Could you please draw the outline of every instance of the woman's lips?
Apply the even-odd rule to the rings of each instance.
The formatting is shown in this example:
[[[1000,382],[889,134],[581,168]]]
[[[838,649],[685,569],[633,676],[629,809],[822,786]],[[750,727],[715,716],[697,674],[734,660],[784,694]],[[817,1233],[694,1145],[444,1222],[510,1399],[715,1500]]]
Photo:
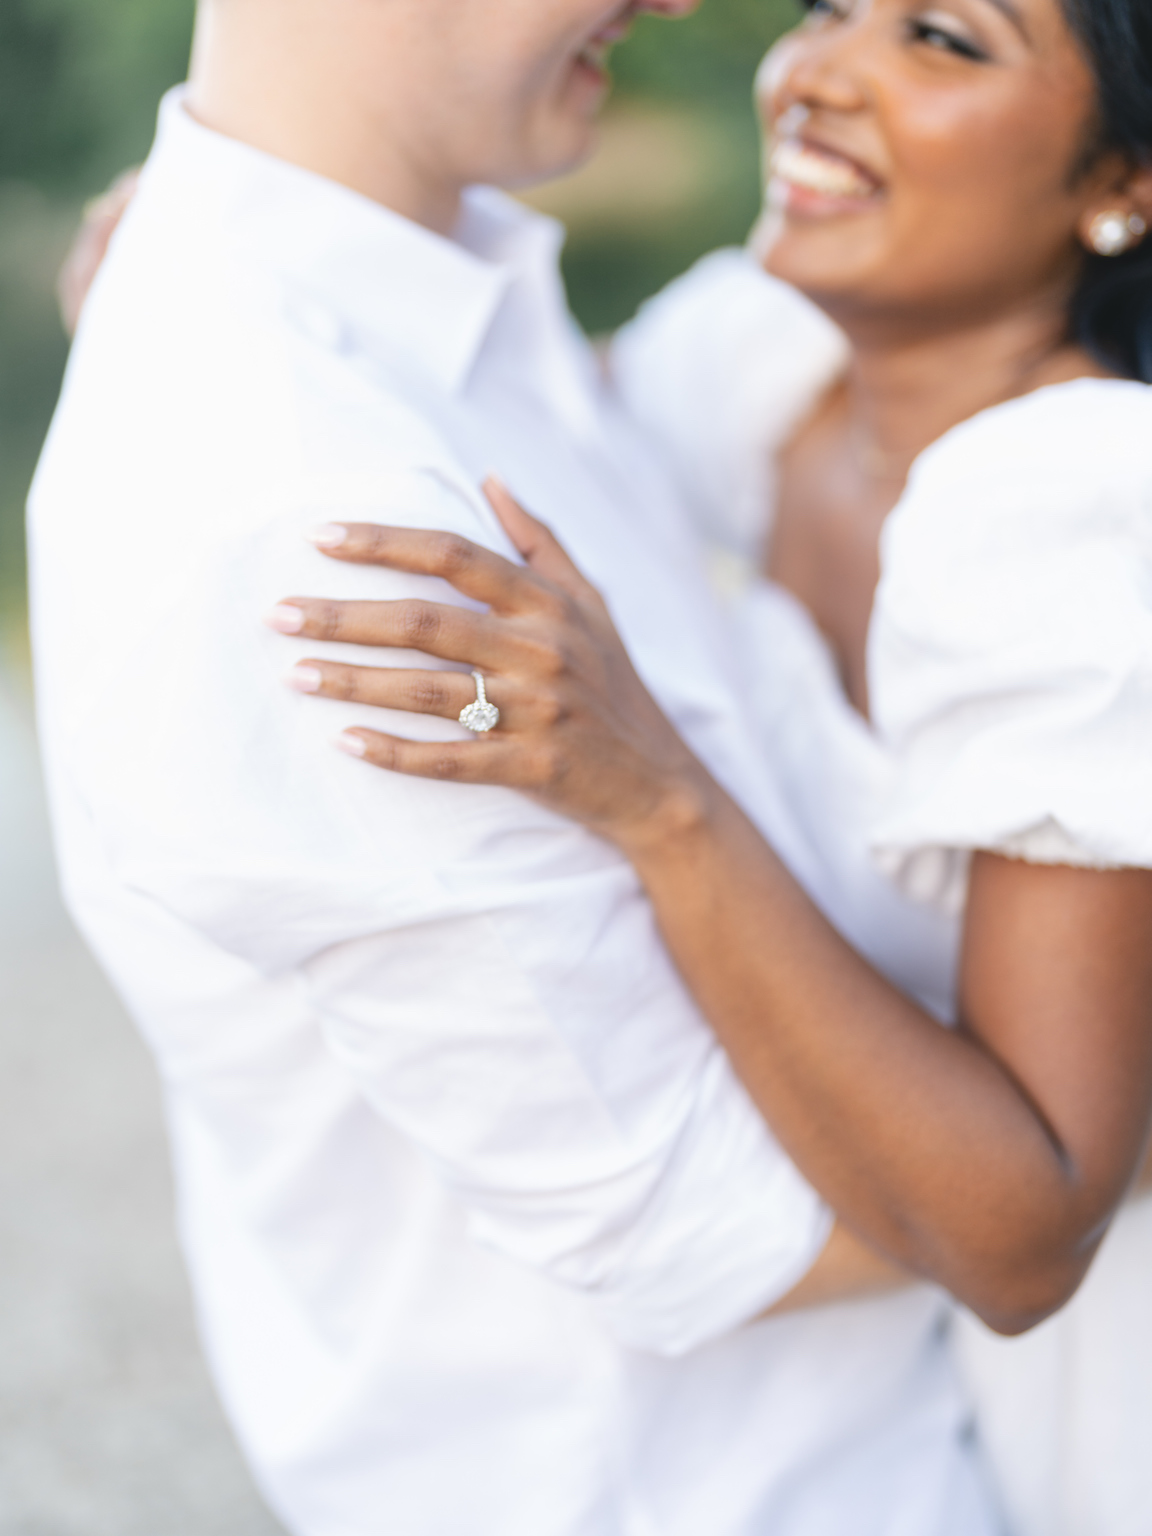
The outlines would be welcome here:
[[[770,155],[769,170],[771,182],[788,190],[841,204],[874,199],[881,189],[879,182],[852,161],[840,155],[791,138],[778,141]]]

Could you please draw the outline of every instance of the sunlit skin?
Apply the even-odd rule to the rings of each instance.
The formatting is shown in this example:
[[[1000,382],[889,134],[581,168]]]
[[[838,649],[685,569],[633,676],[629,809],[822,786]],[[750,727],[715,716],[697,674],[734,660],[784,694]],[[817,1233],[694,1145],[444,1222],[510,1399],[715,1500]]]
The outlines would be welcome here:
[[[743,815],[678,739],[634,673],[603,604],[548,533],[493,485],[488,494],[528,563],[525,570],[459,538],[395,529],[352,527],[323,546],[332,557],[444,577],[487,608],[482,613],[420,602],[349,604],[290,598],[300,636],[411,648],[483,670],[501,726],[482,742],[414,743],[363,728],[344,733],[343,746],[378,767],[427,777],[508,785],[539,797],[617,844],[638,869],[680,970],[777,1136],[841,1218],[830,1254],[875,1252],[950,1289],[998,1330],[1017,1333],[1058,1308],[1077,1287],[1113,1212],[1138,1174],[1152,1111],[1152,873],[1033,866],[985,853],[975,856],[965,922],[956,1031],[944,1030],[855,955],[814,909]],[[786,452],[769,570],[807,604],[833,643],[852,702],[867,712],[864,640],[876,582],[878,532],[915,454],[972,412],[1047,384],[1101,371],[1067,340],[1067,308],[1092,218],[1110,208],[1152,219],[1152,172],[1112,156],[1086,157],[1096,126],[1091,73],[1053,0],[950,0],[927,8],[904,0],[866,0],[817,14],[774,55],[767,73],[766,116],[786,142],[764,246],[770,267],[808,292],[845,327],[853,353],[848,371]],[[469,677],[309,662],[295,680],[302,691],[453,718],[475,694]],[[820,1265],[797,1297],[820,1298]]]
[[[1096,90],[1091,71],[1052,0],[1012,0],[1017,23],[993,0],[944,0],[929,6],[900,0],[820,0],[805,25],[774,48],[760,72],[758,98],[766,133],[841,156],[862,169],[872,191],[855,198],[830,198],[780,179],[772,183],[770,201],[781,219],[765,265],[812,296],[842,324],[853,323],[853,339],[889,343],[897,329],[917,339],[1018,316],[1035,326],[1034,345],[1047,353],[1061,335],[1068,290],[1081,260],[1077,237],[1087,207],[1097,211],[1124,178],[1124,162],[1111,155],[1081,177],[1072,176],[1091,136]]]
[[[608,92],[607,57],[639,14],[648,12],[675,17],[690,12],[698,0],[389,0],[341,0],[335,13],[331,0],[201,0],[188,101],[191,111],[208,126],[340,182],[439,233],[452,233],[463,188],[478,182],[516,188],[558,175],[583,161],[595,145],[595,118]]]
[[[758,97],[769,147],[782,140],[826,151],[862,170],[861,196],[832,198],[774,178],[759,239],[767,270],[804,290],[846,330],[853,344],[850,374],[800,432],[785,455],[768,572],[805,602],[835,647],[852,702],[867,714],[866,635],[879,568],[877,538],[914,458],[949,428],[979,410],[1047,383],[1102,373],[1098,363],[1067,341],[1067,312],[1091,220],[1105,208],[1148,212],[1152,182],[1111,154],[1084,168],[1095,130],[1095,87],[1090,68],[1052,0],[951,0],[931,7],[892,0],[845,5],[818,3],[806,25],[777,46],[761,70]]]
[[[387,0],[341,0],[337,26],[329,0],[199,0],[187,107],[206,126],[338,182],[443,235],[454,232],[463,188],[482,183],[517,189],[565,173],[584,161],[596,146],[596,118],[609,90],[609,57],[641,13],[677,18],[692,12],[699,0]],[[130,200],[135,173],[129,173],[89,208],[60,277],[59,296],[64,328],[72,334],[109,242]]]

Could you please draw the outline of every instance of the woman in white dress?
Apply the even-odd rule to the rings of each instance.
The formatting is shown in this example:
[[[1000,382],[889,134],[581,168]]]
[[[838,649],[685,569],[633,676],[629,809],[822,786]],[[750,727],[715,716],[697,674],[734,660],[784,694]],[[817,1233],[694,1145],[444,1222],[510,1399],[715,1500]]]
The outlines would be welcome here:
[[[847,695],[835,652],[807,609],[779,579],[750,577],[770,537],[781,460],[798,413],[808,416],[844,373],[845,338],[791,288],[766,279],[744,252],[715,254],[653,304],[618,347],[618,369],[631,403],[679,460],[727,581],[737,585],[749,655],[762,660],[752,680],[757,721],[788,792],[790,808],[827,875],[816,897],[839,929],[879,969],[941,1018],[952,1019],[969,850],[986,847],[1041,862],[1118,864],[1148,857],[1149,808],[1141,771],[1152,741],[1152,636],[1148,557],[1152,546],[1152,391],[1101,382],[1068,384],[980,414],[923,454],[882,539],[883,582],[872,617],[868,669],[875,720],[866,723]],[[1145,1536],[1152,1527],[1152,1198],[1138,1192],[1120,1212],[1076,1297],[1054,1317],[1018,1339],[1000,1338],[962,1311],[952,1336],[974,1398],[981,1430],[1016,1536]],[[1041,712],[1039,693],[1063,674],[1067,686]],[[1095,672],[1088,691],[1067,684],[1087,667]],[[1100,812],[1114,819],[1116,841],[1108,843]],[[1062,847],[1063,828],[1076,828],[1074,847]],[[1107,523],[1132,520],[1121,538]]]
[[[639,869],[685,977],[777,1135],[841,1218],[826,1256],[795,1299],[896,1281],[897,1270],[937,1281],[1000,1334],[1037,1329],[1017,1344],[966,1323],[960,1342],[1010,1509],[1025,1536],[1127,1536],[1152,1529],[1152,1208],[1131,1203],[1152,1115],[1152,297],[1152,19],[1143,0],[816,0],[809,21],[770,56],[761,96],[775,143],[765,276],[739,252],[712,257],[653,304],[617,346],[619,387],[678,462],[712,540],[763,571],[745,593],[750,699],[792,808],[828,875],[815,905],[676,737],[633,673],[603,607],[549,536],[496,488],[492,499],[530,563],[525,572],[477,549],[454,580],[503,614],[455,615],[449,659],[470,664],[482,649],[501,728],[475,743],[421,745],[355,730],[349,746],[383,768],[526,788],[615,841]],[[367,540],[353,527],[337,556],[440,573],[443,541],[409,532]],[[309,662],[324,694],[412,708],[403,674]],[[317,639],[334,612],[295,598]],[[468,677],[434,712],[454,714],[474,696]],[[377,643],[395,643],[400,632],[382,604]]]

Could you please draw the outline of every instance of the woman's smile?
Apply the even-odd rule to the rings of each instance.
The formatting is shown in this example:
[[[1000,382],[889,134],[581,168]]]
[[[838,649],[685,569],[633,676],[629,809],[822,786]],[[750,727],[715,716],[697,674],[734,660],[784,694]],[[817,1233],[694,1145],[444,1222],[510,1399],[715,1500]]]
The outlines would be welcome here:
[[[777,142],[770,155],[768,193],[769,203],[801,218],[824,217],[861,211],[881,199],[884,192],[883,184],[856,161],[839,152],[801,137],[787,137]]]
[[[892,313],[894,305],[922,315],[992,313],[1032,295],[1050,294],[1055,316],[1061,314],[1084,256],[1078,230],[1087,204],[1099,195],[1093,182],[1073,176],[1092,131],[1096,92],[1091,70],[1053,0],[1022,0],[1026,32],[992,0],[883,0],[813,0],[807,20],[775,48],[761,68],[757,90],[770,145],[768,159],[768,269],[816,299],[834,318]]]

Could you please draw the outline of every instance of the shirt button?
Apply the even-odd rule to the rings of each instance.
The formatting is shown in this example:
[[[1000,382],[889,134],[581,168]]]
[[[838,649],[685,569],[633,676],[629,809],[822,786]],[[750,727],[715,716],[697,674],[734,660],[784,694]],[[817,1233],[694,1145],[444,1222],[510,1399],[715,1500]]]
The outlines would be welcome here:
[[[321,303],[301,296],[292,296],[286,303],[285,310],[288,321],[300,332],[319,345],[329,350],[339,352],[344,350],[348,340],[346,329],[339,317]]]

